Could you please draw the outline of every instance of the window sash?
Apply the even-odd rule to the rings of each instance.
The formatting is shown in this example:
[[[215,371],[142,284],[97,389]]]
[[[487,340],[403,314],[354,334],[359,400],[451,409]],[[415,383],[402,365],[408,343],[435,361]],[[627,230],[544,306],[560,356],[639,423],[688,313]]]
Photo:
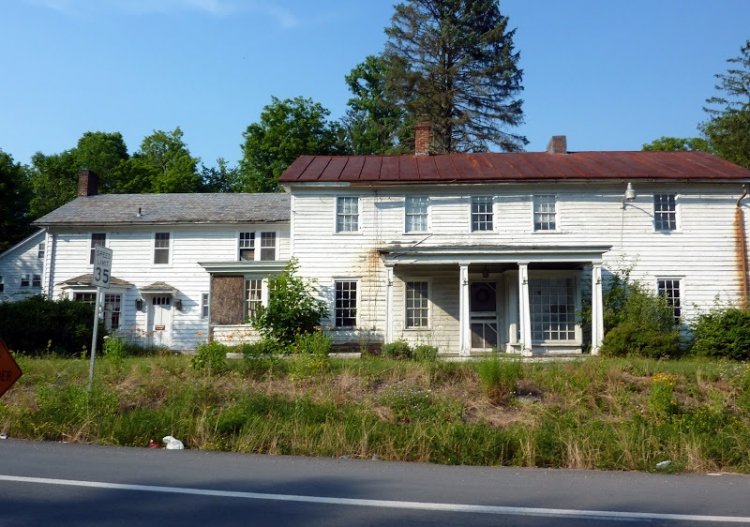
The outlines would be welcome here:
[[[276,232],[261,232],[261,243],[260,258],[262,261],[275,260],[276,258]]]
[[[35,274],[33,275],[32,276],[32,287],[39,288],[41,287],[41,275]]]
[[[38,244],[37,251],[37,258],[40,259],[44,259],[45,253],[45,242],[41,242]]]
[[[106,233],[91,233],[90,252],[90,264],[94,265],[95,259],[95,247],[99,246],[104,247],[106,246]]]
[[[428,282],[422,281],[406,282],[405,307],[405,328],[425,328],[429,327],[429,305],[428,300],[429,296],[429,287]]]
[[[258,310],[258,307],[262,305],[262,279],[245,279],[245,308],[246,319],[252,320]]]
[[[576,287],[574,278],[531,278],[529,282],[531,305],[532,331],[532,341],[539,342],[572,341],[576,339],[576,303],[575,299]]]
[[[471,198],[471,228],[472,232],[483,231],[493,231],[493,198],[489,196],[476,196]]]
[[[533,197],[534,205],[534,231],[552,231],[556,230],[556,195],[537,195]]]
[[[22,276],[21,274],[20,286],[23,287],[29,287],[30,285],[30,275],[28,274],[23,274]]]
[[[120,326],[121,304],[121,294],[114,294],[108,293],[104,295],[104,305],[105,327],[109,330],[117,330]]]
[[[427,197],[421,196],[416,197],[407,197],[405,201],[405,232],[428,232],[428,212],[429,202]]]
[[[357,319],[357,281],[335,281],[335,304],[334,309],[335,327],[355,327]]]
[[[676,196],[673,194],[654,194],[654,226],[656,231],[669,231],[676,230],[677,226],[676,221]]]
[[[680,279],[657,279],[657,291],[659,295],[665,299],[668,305],[672,308],[675,321],[679,321],[681,314],[681,302]]]
[[[209,314],[209,294],[207,293],[202,293],[201,296],[201,318],[207,318]]]
[[[358,197],[337,197],[336,206],[336,232],[357,232],[359,227],[358,218],[359,214],[358,209]]]
[[[155,233],[154,244],[154,264],[169,264],[169,253],[170,233]]]
[[[239,261],[253,261],[255,258],[255,232],[240,232],[238,241]]]
[[[75,292],[74,295],[74,301],[89,304],[95,304],[96,298],[96,293],[92,292]]]

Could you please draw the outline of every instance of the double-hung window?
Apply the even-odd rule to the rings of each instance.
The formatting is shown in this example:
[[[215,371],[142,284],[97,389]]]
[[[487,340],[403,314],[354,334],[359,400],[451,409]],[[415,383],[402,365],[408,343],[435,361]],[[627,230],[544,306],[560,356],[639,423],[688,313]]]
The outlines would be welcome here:
[[[262,232],[261,237],[260,260],[265,261],[272,260],[276,260],[276,232]]]
[[[654,227],[656,231],[671,231],[676,230],[677,226],[676,209],[676,198],[675,194],[654,194]]]
[[[405,328],[425,328],[429,327],[429,311],[428,302],[429,284],[425,281],[413,281],[406,282],[405,299],[406,312],[405,313]]]
[[[90,264],[94,265],[95,257],[95,247],[99,246],[104,247],[106,244],[106,233],[91,233],[90,254]]]
[[[552,231],[556,230],[556,195],[535,195],[533,198],[533,211],[534,231]]]
[[[405,203],[405,232],[409,233],[414,232],[428,232],[428,212],[429,202],[427,197],[423,196],[411,196],[406,198]]]
[[[239,232],[239,261],[253,261],[255,258],[255,232]]]
[[[471,232],[492,231],[493,229],[493,198],[490,196],[475,196],[471,198]]]
[[[0,293],[4,292],[4,280],[2,275],[0,275]]]
[[[667,303],[672,309],[675,321],[678,321],[681,315],[681,306],[680,283],[680,279],[657,279],[657,291],[659,295],[665,299]]]
[[[41,275],[37,274],[33,274],[32,277],[32,287],[37,288],[41,288]]]
[[[255,278],[249,278],[245,280],[245,294],[246,316],[247,320],[252,320],[258,311],[258,309],[262,304],[262,280]]]
[[[336,232],[358,232],[359,228],[359,197],[336,197]]]
[[[357,280],[340,280],[335,282],[335,304],[334,309],[335,327],[340,328],[351,328],[356,326],[357,318]]]
[[[154,256],[154,264],[169,264],[170,240],[170,233],[155,233]]]
[[[21,275],[20,286],[23,287],[29,287],[30,285],[30,275],[28,274],[23,274]]]
[[[209,293],[202,293],[201,296],[201,318],[208,318],[209,314]]]
[[[104,305],[105,327],[109,330],[114,330],[118,329],[120,325],[121,305],[121,294],[110,294],[108,293],[104,295]]]
[[[37,258],[40,259],[44,259],[45,253],[45,242],[42,242],[38,244],[37,251]]]

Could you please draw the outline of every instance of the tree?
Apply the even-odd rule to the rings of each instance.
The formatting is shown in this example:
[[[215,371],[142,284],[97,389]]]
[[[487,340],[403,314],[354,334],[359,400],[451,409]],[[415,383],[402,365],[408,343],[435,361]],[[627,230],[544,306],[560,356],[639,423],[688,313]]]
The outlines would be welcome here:
[[[404,106],[415,121],[429,120],[433,127],[433,149],[437,152],[460,152],[485,151],[491,143],[507,151],[520,151],[527,142],[526,137],[503,130],[523,123],[522,100],[516,97],[522,90],[522,70],[518,68],[519,53],[513,47],[514,30],[508,30],[508,18],[501,14],[497,0],[408,0],[395,6],[391,26],[385,30],[388,37],[385,53],[389,66],[386,73],[387,87]]]
[[[38,152],[32,156],[32,166],[29,178],[32,191],[32,198],[30,204],[30,217],[35,219],[59,207],[75,198],[77,193],[77,183],[80,166],[78,162],[75,149],[56,154],[48,155]]]
[[[384,56],[367,56],[364,62],[356,66],[345,78],[346,83],[354,96],[347,103],[349,108],[342,122],[347,134],[347,139],[353,152],[358,155],[377,154],[404,153],[413,150],[413,123],[407,120],[407,113],[393,98],[388,91],[385,75],[389,65]]]
[[[3,212],[0,217],[0,253],[4,251],[30,234],[33,230],[29,224],[29,211],[30,191],[26,167],[19,163],[15,163],[11,155],[0,150],[0,208]]]
[[[686,138],[682,138],[663,136],[649,143],[643,145],[642,150],[645,151],[702,151],[706,152],[710,151],[708,143],[705,139],[700,137]]]
[[[243,154],[239,169],[244,191],[253,192],[273,192],[279,190],[278,179],[282,172],[298,157],[305,154],[314,154],[321,155],[346,153],[346,148],[343,129],[338,123],[326,121],[330,112],[321,105],[308,98],[299,97],[282,100],[272,97],[272,102],[263,109],[259,122],[249,125],[243,135],[245,140],[242,146]]]
[[[142,141],[140,149],[134,156],[134,165],[131,169],[137,172],[145,172],[150,174],[151,184],[150,191],[163,193],[186,192],[197,192],[201,186],[201,178],[197,171],[198,159],[191,156],[189,150],[182,139],[183,133],[179,127],[171,132],[156,130]]]
[[[129,181],[123,181],[121,164],[129,158],[128,151],[122,136],[119,132],[86,132],[79,140],[75,149],[75,154],[80,168],[86,168],[96,173],[99,178],[99,190],[103,193],[112,193],[125,192],[126,187],[130,191]]]
[[[218,158],[216,167],[208,167],[202,164],[201,167],[202,192],[239,192],[241,189],[241,182],[239,178],[239,170],[235,167],[229,167],[226,161],[222,157]]]
[[[709,142],[712,149],[718,156],[750,169],[750,39],[741,47],[741,55],[727,60],[732,66],[724,73],[715,75],[719,82],[714,86],[722,94],[709,98],[706,102],[711,106],[703,108],[711,118],[699,127]]]

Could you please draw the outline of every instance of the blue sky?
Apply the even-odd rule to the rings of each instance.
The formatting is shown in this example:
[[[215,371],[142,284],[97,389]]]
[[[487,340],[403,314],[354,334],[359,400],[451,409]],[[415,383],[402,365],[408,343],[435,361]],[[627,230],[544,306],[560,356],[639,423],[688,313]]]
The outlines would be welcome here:
[[[180,125],[190,151],[211,166],[219,155],[234,165],[241,156],[242,133],[249,124],[258,120],[262,107],[276,97],[308,96],[326,106],[336,120],[343,115],[350,95],[342,78],[367,55],[382,51],[393,2],[388,0],[0,0],[0,148],[26,164],[34,152],[54,153],[72,148],[85,131],[121,131],[131,152],[155,129],[171,130]],[[501,10],[517,30],[515,41],[523,70],[525,124],[518,130],[529,138],[528,151],[543,150],[551,135],[566,134],[570,150],[635,150],[661,135],[692,136],[705,116],[702,107],[706,98],[714,94],[714,75],[727,69],[726,59],[739,55],[740,46],[750,37],[750,0],[501,0]]]

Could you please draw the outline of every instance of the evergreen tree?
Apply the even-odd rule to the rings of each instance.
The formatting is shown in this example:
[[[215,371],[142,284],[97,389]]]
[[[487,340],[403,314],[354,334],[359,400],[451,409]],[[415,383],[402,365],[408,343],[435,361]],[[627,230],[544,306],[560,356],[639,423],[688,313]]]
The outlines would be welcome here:
[[[388,37],[385,54],[389,66],[386,75],[388,89],[405,107],[415,121],[429,120],[433,127],[433,148],[435,152],[461,152],[486,151],[491,143],[507,151],[520,151],[527,142],[526,138],[505,130],[523,123],[522,100],[516,97],[522,90],[522,70],[518,68],[519,54],[513,47],[514,30],[508,30],[508,18],[500,13],[498,0],[408,0],[395,6],[391,26],[386,29]]]

